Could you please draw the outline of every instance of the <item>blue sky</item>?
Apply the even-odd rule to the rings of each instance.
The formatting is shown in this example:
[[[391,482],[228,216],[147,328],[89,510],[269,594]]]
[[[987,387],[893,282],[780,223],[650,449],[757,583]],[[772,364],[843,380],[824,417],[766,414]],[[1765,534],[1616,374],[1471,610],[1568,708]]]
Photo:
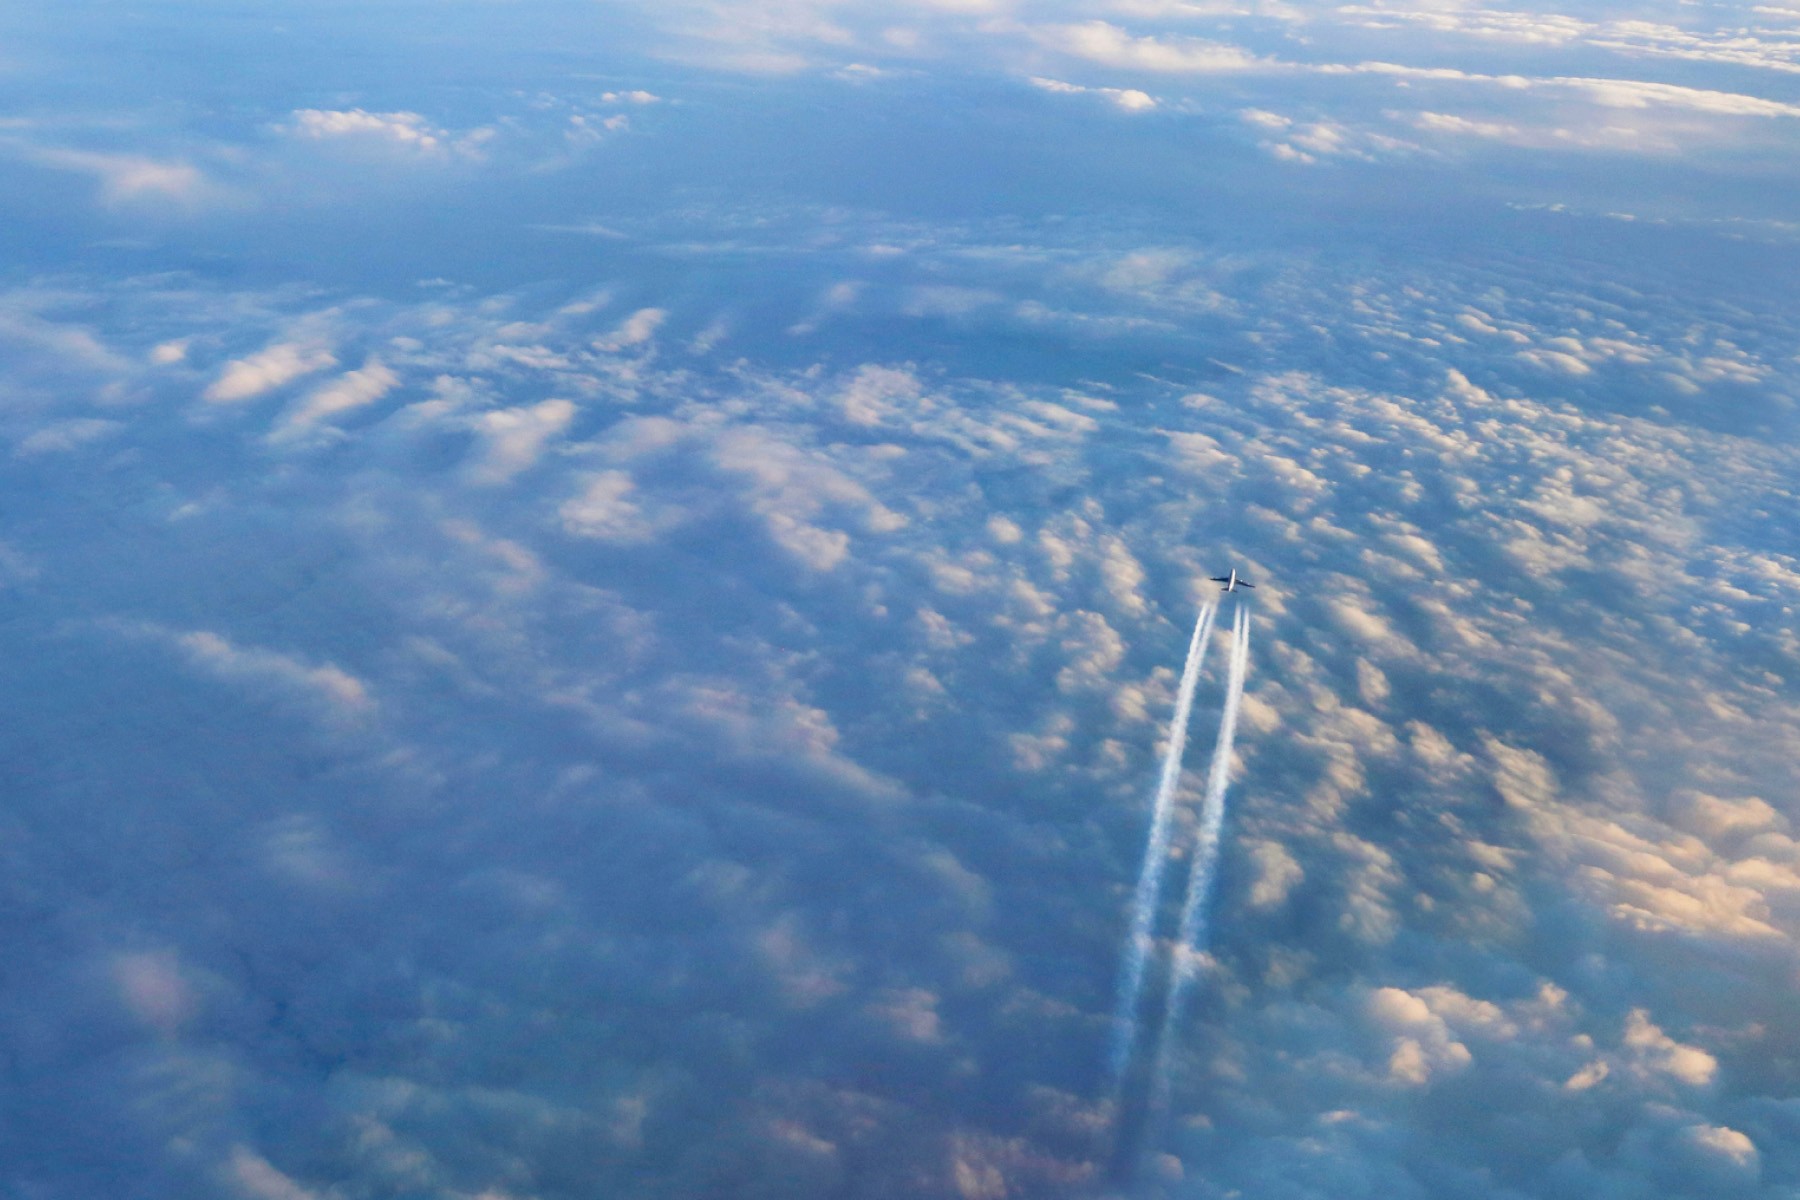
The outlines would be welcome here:
[[[13,685],[3,693],[0,1182],[17,1197],[671,1197],[1791,1197],[1800,1186],[1791,994],[1800,978],[1796,426],[1800,11],[1776,5],[1549,9],[1116,0],[1112,3],[501,4],[85,4],[0,14],[0,634]],[[1188,628],[1231,565],[1260,583],[1206,956],[1193,1006],[1173,1028],[1167,1109],[1106,1067],[1116,980]],[[1224,620],[1197,701],[1171,846],[1183,878],[1223,698]],[[1143,1014],[1154,1025],[1178,898],[1169,896]]]

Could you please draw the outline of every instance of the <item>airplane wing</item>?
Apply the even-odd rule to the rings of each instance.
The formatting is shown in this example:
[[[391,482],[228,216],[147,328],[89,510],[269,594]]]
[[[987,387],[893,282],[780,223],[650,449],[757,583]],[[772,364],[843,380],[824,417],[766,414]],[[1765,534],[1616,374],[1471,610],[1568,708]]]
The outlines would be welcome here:
[[[1237,581],[1237,586],[1241,587],[1254,589],[1257,586],[1241,579]]]
[[[1230,582],[1229,577],[1210,577],[1210,581],[1223,583]]]

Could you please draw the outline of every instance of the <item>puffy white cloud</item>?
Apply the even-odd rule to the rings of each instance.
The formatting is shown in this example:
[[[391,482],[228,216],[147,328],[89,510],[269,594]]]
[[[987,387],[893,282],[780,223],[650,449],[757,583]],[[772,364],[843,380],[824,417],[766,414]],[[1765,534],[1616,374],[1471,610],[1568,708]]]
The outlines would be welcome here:
[[[589,480],[581,493],[564,502],[558,510],[566,530],[579,536],[620,543],[642,542],[653,536],[655,529],[640,506],[630,498],[636,485],[627,471],[608,470],[597,473]]]
[[[576,415],[576,406],[568,400],[552,398],[529,406],[490,411],[475,417],[473,423],[484,444],[483,452],[469,465],[470,478],[482,484],[498,484],[507,482],[536,463],[548,444],[566,430]]]
[[[1688,1143],[1705,1153],[1722,1158],[1738,1168],[1754,1168],[1758,1162],[1759,1156],[1754,1142],[1742,1132],[1727,1127],[1701,1124],[1688,1127],[1683,1133]]]
[[[315,342],[290,341],[275,343],[252,355],[230,362],[203,394],[207,401],[217,404],[235,403],[254,398],[304,376],[336,365],[337,359],[325,345]]]
[[[1473,136],[1504,141],[1521,142],[1527,140],[1528,134],[1517,125],[1499,121],[1473,119],[1453,114],[1426,111],[1413,115],[1412,122],[1416,128],[1429,133]],[[1497,332],[1493,327],[1485,324],[1476,316],[1465,314],[1458,320],[1463,324],[1480,332]]]
[[[128,370],[125,360],[90,329],[65,320],[47,319],[28,304],[8,306],[8,310],[0,310],[0,339],[9,344],[13,355],[28,354],[42,355],[62,369],[77,368],[112,377]],[[15,362],[15,372],[23,365]]]
[[[1330,602],[1329,606],[1336,620],[1346,632],[1364,642],[1402,652],[1406,644],[1399,639],[1390,625],[1379,613],[1372,611],[1361,602],[1349,596],[1340,596]]]
[[[1585,94],[1601,105],[1617,108],[1640,108],[1663,106],[1717,115],[1768,117],[1800,117],[1800,106],[1750,95],[1648,81],[1567,77],[1555,77],[1544,82]]]
[[[1260,145],[1278,160],[1309,164],[1325,159],[1340,158],[1370,161],[1377,155],[1413,151],[1418,148],[1403,140],[1329,119],[1301,121],[1263,109],[1246,109],[1239,112],[1240,120],[1266,134]]]
[[[941,1022],[937,1009],[938,997],[929,991],[921,988],[889,990],[872,999],[866,1009],[870,1015],[887,1027],[897,1036],[912,1041],[930,1043],[942,1041]]]
[[[1066,55],[1110,67],[1145,70],[1159,73],[1194,74],[1239,71],[1265,64],[1243,47],[1186,36],[1137,36],[1110,22],[1095,20],[1077,24],[1043,27],[1033,32],[1041,43]]]
[[[1665,1075],[1688,1086],[1704,1086],[1714,1081],[1718,1068],[1717,1058],[1698,1047],[1678,1043],[1650,1020],[1648,1013],[1641,1009],[1634,1009],[1628,1016],[1623,1041],[1635,1067],[1642,1072]]]
[[[666,318],[666,310],[651,307],[638,310],[625,319],[614,331],[595,341],[595,348],[604,351],[619,351],[648,343]]]
[[[399,375],[379,360],[371,359],[361,367],[313,391],[303,398],[284,416],[271,434],[271,440],[284,441],[302,437],[326,420],[371,404],[385,396],[400,383]]]
[[[163,159],[141,154],[42,146],[10,139],[0,142],[0,150],[8,150],[29,162],[57,170],[68,171],[90,176],[99,183],[102,201],[110,206],[158,203],[192,207],[224,196],[224,192],[207,174],[190,162]]]
[[[1380,29],[1390,29],[1417,26],[1439,33],[1455,33],[1492,40],[1540,45],[1559,46],[1584,37],[1596,28],[1592,23],[1566,14],[1486,10],[1461,10],[1435,7],[1414,9],[1350,5],[1336,9],[1336,15],[1350,24]]]
[[[121,1000],[134,1016],[165,1036],[174,1036],[194,1014],[199,1000],[185,978],[173,954],[166,951],[122,954],[113,962],[113,974]]]
[[[235,1193],[249,1200],[316,1200],[319,1193],[301,1185],[247,1147],[237,1146],[232,1149],[221,1173]]]
[[[909,370],[867,363],[858,368],[838,394],[837,403],[842,407],[845,418],[854,424],[864,426],[878,426],[918,409],[923,393],[923,386],[914,373]]]
[[[749,483],[751,508],[763,519],[773,540],[797,560],[814,570],[829,571],[841,563],[849,552],[850,536],[846,530],[828,528],[816,522],[830,508],[848,508],[860,512],[860,522],[870,533],[890,533],[906,524],[906,518],[878,502],[865,487],[827,463],[750,426],[725,430],[711,442],[710,457],[719,468]]]
[[[84,445],[112,437],[125,428],[124,423],[102,418],[74,418],[33,431],[18,442],[16,454],[31,455],[72,451]]]
[[[399,152],[425,158],[475,155],[493,135],[492,129],[478,129],[458,136],[432,124],[422,115],[412,111],[370,112],[360,108],[344,110],[301,109],[294,112],[288,130],[293,136],[310,141],[333,142],[374,151]]]
[[[1127,89],[1083,86],[1044,77],[1033,77],[1030,81],[1035,87],[1058,94],[1076,95],[1083,94],[1096,94],[1104,97],[1119,108],[1129,112],[1146,111],[1157,107],[1157,100],[1152,96],[1138,89]]]
[[[1575,43],[1620,53],[1629,59],[1660,57],[1732,64],[1785,72],[1795,72],[1797,51],[1791,39],[1728,24],[1716,29],[1692,28],[1633,18],[1590,20],[1567,14],[1467,9],[1345,6],[1336,13],[1350,24],[1379,29],[1422,28],[1437,34],[1450,34],[1529,45],[1564,46]]]
[[[315,139],[351,136],[372,136],[425,149],[438,147],[442,130],[433,130],[419,114],[409,112],[371,113],[361,109],[343,110],[327,110],[305,109],[294,112],[294,132],[301,136]]]
[[[172,365],[186,360],[190,343],[189,339],[171,339],[160,343],[153,347],[150,354],[150,361],[158,365]]]
[[[1278,842],[1262,840],[1252,842],[1246,847],[1247,855],[1257,869],[1257,876],[1250,889],[1249,902],[1253,907],[1266,909],[1281,905],[1304,879],[1304,868],[1296,858]]]
[[[253,647],[242,647],[209,630],[169,635],[174,645],[184,652],[195,665],[228,680],[272,685],[314,698],[335,714],[360,715],[374,706],[365,683],[333,664],[313,666],[288,655]]]
[[[239,642],[211,630],[182,631],[151,622],[121,618],[108,618],[97,623],[95,628],[125,639],[159,645],[175,652],[196,672],[245,689],[250,695],[288,703],[333,725],[347,728],[365,722],[377,712],[377,705],[366,682],[332,662],[311,663],[306,658]]]

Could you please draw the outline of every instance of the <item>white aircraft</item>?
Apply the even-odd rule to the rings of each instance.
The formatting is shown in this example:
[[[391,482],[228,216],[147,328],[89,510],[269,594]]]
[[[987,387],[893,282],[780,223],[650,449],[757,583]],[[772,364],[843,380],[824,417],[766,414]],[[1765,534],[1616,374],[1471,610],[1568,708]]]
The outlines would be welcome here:
[[[1223,584],[1223,591],[1228,593],[1240,588],[1247,588],[1254,589],[1255,585],[1239,578],[1235,567],[1227,577],[1211,577],[1211,581]]]

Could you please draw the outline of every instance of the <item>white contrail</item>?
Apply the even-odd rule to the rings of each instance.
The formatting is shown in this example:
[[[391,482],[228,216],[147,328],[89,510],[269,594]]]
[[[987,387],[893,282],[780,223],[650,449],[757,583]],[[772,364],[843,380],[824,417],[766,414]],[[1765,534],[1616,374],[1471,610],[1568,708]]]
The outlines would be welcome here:
[[[1155,915],[1159,900],[1168,853],[1170,812],[1179,782],[1193,700],[1216,614],[1216,606],[1207,602],[1199,610],[1183,667],[1158,784],[1153,803],[1151,826],[1133,902],[1131,921],[1119,983],[1112,1053],[1112,1067],[1115,1079],[1121,1079],[1130,1059],[1137,1032],[1137,1017]]]
[[[1175,945],[1169,992],[1152,1077],[1152,1109],[1159,1112],[1166,1108],[1173,1041],[1188,997],[1196,981],[1208,943],[1207,912],[1221,840],[1237,719],[1248,664],[1249,615],[1246,607],[1240,607],[1235,615],[1228,688],[1200,817],[1200,826]]]

